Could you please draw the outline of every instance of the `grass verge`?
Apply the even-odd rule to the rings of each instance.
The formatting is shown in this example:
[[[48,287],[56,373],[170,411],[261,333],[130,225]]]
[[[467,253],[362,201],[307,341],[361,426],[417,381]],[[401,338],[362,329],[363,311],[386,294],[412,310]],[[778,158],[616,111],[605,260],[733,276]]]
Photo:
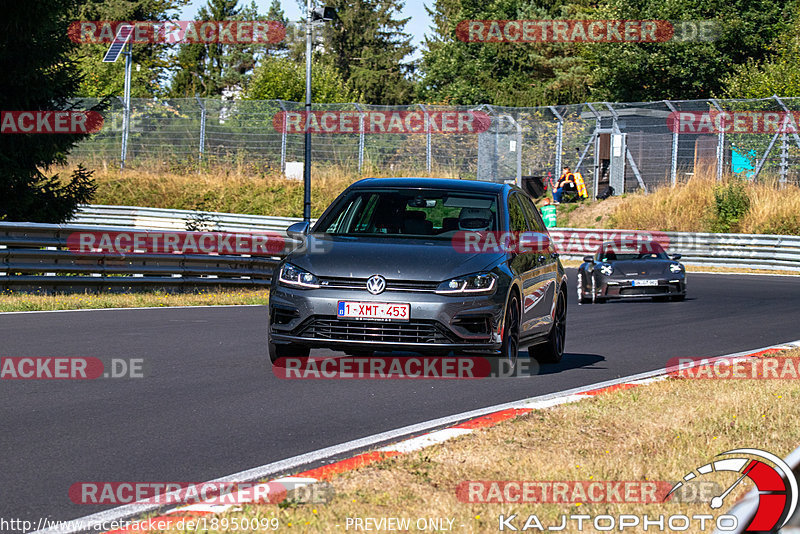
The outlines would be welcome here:
[[[261,305],[268,305],[269,291],[265,289],[243,289],[223,291],[200,291],[196,293],[168,293],[159,291],[138,293],[68,294],[60,294],[44,295],[6,292],[0,294],[0,312],[69,310],[84,309],[156,307],[175,306],[236,305],[252,304]]]
[[[784,457],[800,444],[800,384],[797,380],[686,380],[670,379],[640,387],[601,394],[575,403],[538,411],[460,438],[337,476],[330,481],[336,493],[327,504],[250,505],[220,518],[277,518],[284,532],[344,532],[347,518],[382,518],[387,517],[452,519],[454,532],[497,532],[499,514],[518,513],[518,529],[530,514],[535,514],[545,527],[561,525],[561,514],[645,514],[654,515],[722,513],[751,486],[741,483],[719,512],[712,511],[707,503],[608,504],[465,504],[457,499],[455,489],[460,482],[474,480],[576,481],[675,481],[691,470],[712,460],[719,453],[742,447],[759,448]],[[734,473],[715,473],[712,480],[726,489],[739,477]],[[800,351],[792,350],[779,355],[798,358]],[[208,532],[232,532],[236,530],[212,529]],[[625,532],[643,532],[634,528]]]

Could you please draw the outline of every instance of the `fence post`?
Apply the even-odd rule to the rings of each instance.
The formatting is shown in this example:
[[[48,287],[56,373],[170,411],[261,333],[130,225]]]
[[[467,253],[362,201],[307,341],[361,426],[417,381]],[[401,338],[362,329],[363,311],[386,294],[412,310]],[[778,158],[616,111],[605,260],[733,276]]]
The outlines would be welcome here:
[[[547,106],[557,120],[557,132],[555,152],[555,169],[553,174],[554,178],[560,176],[561,168],[561,163],[563,147],[563,125],[564,121],[562,115],[560,115],[554,106]]]
[[[358,172],[360,176],[362,172],[365,144],[364,120],[364,116],[361,107],[357,102],[354,105],[359,112],[359,134],[358,157]]]
[[[676,186],[677,178],[677,166],[678,150],[679,134],[677,131],[673,131],[672,136],[671,162],[670,173],[670,178],[672,187]],[[665,98],[664,103],[672,113],[677,114],[677,110],[673,104]]]
[[[422,104],[418,104],[424,113],[426,130],[426,170],[428,174],[430,174],[432,165],[431,142],[431,138],[430,119],[426,107]]]
[[[280,163],[281,173],[285,174],[286,157],[287,147],[287,123],[286,125],[287,110],[285,106],[283,100],[278,100],[279,105],[283,112],[283,126],[281,136],[281,146]]]
[[[719,131],[718,136],[717,152],[716,179],[721,181],[724,165],[724,155],[725,135],[724,131]],[[724,111],[722,108],[717,101],[717,99],[708,99],[720,113]]]
[[[779,169],[780,176],[780,180],[781,188],[785,186],[787,181],[788,167],[788,134],[784,131],[781,135],[781,154],[780,171]]]
[[[202,102],[199,97],[195,96],[196,100],[201,109],[200,128],[199,152],[198,157],[198,162],[201,163],[203,159],[204,151],[206,128],[206,121],[207,113],[206,108]]]
[[[124,169],[126,160],[129,122],[128,118],[129,116],[129,101],[121,97],[118,97],[122,103],[123,108],[122,131],[120,162],[121,169]]]

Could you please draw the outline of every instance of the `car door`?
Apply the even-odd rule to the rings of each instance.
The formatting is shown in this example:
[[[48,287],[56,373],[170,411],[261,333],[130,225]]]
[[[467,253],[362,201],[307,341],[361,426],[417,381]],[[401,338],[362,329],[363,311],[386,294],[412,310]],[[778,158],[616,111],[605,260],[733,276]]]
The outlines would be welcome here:
[[[526,298],[525,307],[530,307],[530,311],[533,333],[546,332],[552,323],[557,296],[557,283],[558,271],[557,256],[554,247],[544,247],[542,242],[538,240],[532,240],[533,269],[530,284],[533,289],[530,299]],[[521,205],[526,217],[528,231],[549,236],[543,221],[532,201],[525,195],[517,193]],[[523,245],[529,241],[524,240]]]
[[[510,263],[511,268],[519,278],[522,285],[522,292],[521,337],[527,337],[538,333],[544,329],[540,327],[542,307],[537,305],[539,294],[535,293],[541,288],[536,279],[539,275],[537,267],[537,252],[523,247],[518,247],[511,252],[512,256]],[[521,238],[529,229],[527,219],[519,193],[511,192],[508,198],[509,228],[515,239]]]

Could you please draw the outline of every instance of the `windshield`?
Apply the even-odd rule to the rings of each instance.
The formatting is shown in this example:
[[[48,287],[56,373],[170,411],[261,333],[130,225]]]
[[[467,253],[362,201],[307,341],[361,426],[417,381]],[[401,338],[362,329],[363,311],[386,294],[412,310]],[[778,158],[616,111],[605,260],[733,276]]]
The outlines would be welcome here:
[[[497,231],[497,204],[495,196],[441,190],[395,189],[391,190],[354,190],[319,222],[314,231],[343,236],[374,236],[451,238],[457,231]]]
[[[649,241],[633,247],[622,243],[607,243],[603,245],[597,255],[599,261],[603,262],[651,259],[668,259],[667,254],[659,243],[654,241]]]

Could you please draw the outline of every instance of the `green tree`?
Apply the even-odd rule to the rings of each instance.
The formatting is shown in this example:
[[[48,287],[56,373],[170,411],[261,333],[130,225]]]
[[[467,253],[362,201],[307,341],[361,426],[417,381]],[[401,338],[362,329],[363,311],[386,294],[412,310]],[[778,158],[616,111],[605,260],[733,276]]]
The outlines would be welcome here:
[[[409,19],[395,19],[404,3],[394,0],[331,0],[325,4],[338,10],[338,20],[326,23],[321,31],[324,53],[320,53],[320,58],[331,63],[344,79],[351,90],[362,95],[365,103],[391,105],[410,103],[413,99],[413,84],[409,77],[413,74],[414,65],[404,59],[413,52],[410,35],[402,31]]]
[[[1,24],[4,38],[0,42],[0,109],[5,111],[62,110],[70,109],[69,98],[75,96],[81,84],[81,74],[73,59],[77,45],[68,38],[69,25],[78,6],[75,0],[51,0],[50,2],[6,3]],[[53,164],[65,164],[68,152],[84,135],[52,134],[7,134],[0,134],[0,219],[8,220],[58,223],[68,219],[79,204],[90,201],[95,189],[90,173],[79,166],[73,173],[71,179],[62,182],[58,175],[46,174]]]
[[[800,35],[794,29],[784,33],[770,47],[771,55],[761,63],[751,59],[735,67],[733,73],[723,81],[725,95],[730,98],[765,98],[775,95],[786,97],[800,97]],[[795,16],[794,28],[800,21],[800,11]]]
[[[270,56],[264,56],[257,67],[245,93],[245,98],[253,100],[275,100],[279,99],[296,102],[305,102],[305,67],[287,58]],[[358,96],[349,89],[340,75],[331,65],[317,61],[313,65],[312,87],[313,103],[341,103],[359,101]]]
[[[76,21],[157,21],[174,20],[177,16],[177,10],[187,4],[190,0],[134,0],[130,1],[108,0],[85,0],[75,6],[72,15]],[[102,59],[109,46],[109,43],[95,44],[86,43],[75,47],[70,56],[75,62],[82,77],[77,94],[87,97],[122,96],[124,88],[124,61],[122,57],[116,63],[103,63]],[[137,67],[132,70],[131,92],[133,97],[148,97],[164,95],[165,90],[164,85],[168,77],[169,61],[167,57],[167,51],[170,45],[165,43],[135,43],[132,48],[133,55],[132,60]]]
[[[224,89],[240,89],[245,86],[256,63],[256,57],[259,45],[252,43],[231,44],[215,43],[185,43],[180,46],[176,59],[176,70],[171,83],[171,95],[177,97],[185,97],[198,96],[209,97],[222,95]],[[261,20],[255,2],[244,8],[238,8],[238,0],[209,0],[207,5],[199,8],[197,20],[227,21],[240,20]]]
[[[512,106],[534,106],[578,102],[587,98],[590,75],[586,61],[580,54],[580,45],[557,43],[514,44],[508,43],[465,43],[456,38],[456,28],[459,22],[466,20],[491,20],[580,18],[586,7],[581,3],[555,3],[544,1],[502,0],[489,4],[473,0],[435,0],[432,9],[427,8],[433,22],[433,35],[425,39],[418,92],[419,99],[453,104],[472,105],[483,103]]]
[[[712,40],[703,42],[635,44],[600,44],[586,47],[586,56],[590,59],[593,75],[592,98],[598,100],[623,101],[651,101],[665,99],[701,99],[710,97],[723,91],[725,79],[740,65],[751,61],[760,62],[769,52],[769,45],[779,35],[788,29],[788,20],[793,11],[794,0],[683,0],[672,2],[660,0],[607,0],[593,13],[596,18],[662,20],[712,20],[716,22]]]

